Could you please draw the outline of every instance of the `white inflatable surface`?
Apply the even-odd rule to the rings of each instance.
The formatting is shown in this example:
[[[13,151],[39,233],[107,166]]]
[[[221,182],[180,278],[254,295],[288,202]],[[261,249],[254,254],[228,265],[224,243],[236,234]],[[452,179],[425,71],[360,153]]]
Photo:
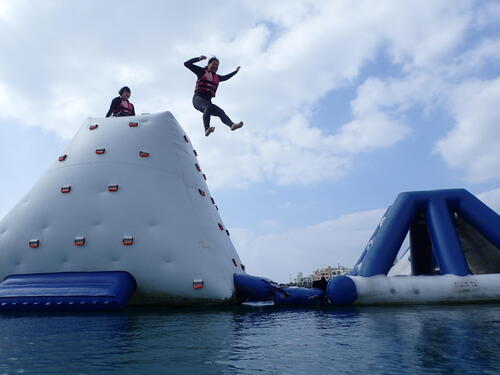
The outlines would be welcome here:
[[[377,304],[412,304],[458,302],[485,302],[500,301],[500,274],[484,274],[480,275],[457,276],[453,275],[417,276],[400,276],[388,277],[384,275],[379,275],[370,277],[348,276],[354,281],[357,292],[357,298],[354,304],[366,305]]]
[[[41,273],[49,272],[122,270],[130,272],[137,280],[138,288],[130,304],[167,304],[220,302],[230,300],[234,293],[233,273],[243,273],[244,269],[209,191],[192,145],[185,133],[170,112],[131,117],[95,118],[83,125],[60,159],[49,169],[29,192],[0,223],[0,280],[10,274]]]

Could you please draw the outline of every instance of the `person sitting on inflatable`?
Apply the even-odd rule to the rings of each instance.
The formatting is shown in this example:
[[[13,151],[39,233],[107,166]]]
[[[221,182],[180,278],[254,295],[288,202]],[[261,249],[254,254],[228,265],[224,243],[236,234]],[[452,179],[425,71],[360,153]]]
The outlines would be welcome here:
[[[105,117],[116,116],[114,117],[125,116],[135,116],[135,110],[133,104],[129,102],[129,97],[130,99],[131,93],[129,87],[125,86],[118,91],[120,96],[113,99],[111,103],[110,108]]]
[[[219,60],[215,57],[209,58],[207,66],[203,68],[193,64],[206,59],[205,55],[191,59],[185,62],[184,66],[196,74],[198,78],[196,82],[195,91],[193,98],[193,104],[194,108],[203,113],[203,120],[206,136],[210,135],[215,129],[215,127],[210,127],[210,116],[216,116],[220,118],[223,123],[230,127],[233,131],[242,127],[244,122],[234,123],[221,108],[212,103],[212,98],[215,97],[219,82],[225,81],[234,76],[240,69],[239,65],[234,72],[226,75],[220,75],[216,74],[219,64]]]

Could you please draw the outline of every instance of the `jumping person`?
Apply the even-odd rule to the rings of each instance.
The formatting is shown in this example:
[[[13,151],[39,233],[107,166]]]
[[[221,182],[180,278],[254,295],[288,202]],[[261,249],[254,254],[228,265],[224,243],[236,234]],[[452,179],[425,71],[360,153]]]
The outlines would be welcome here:
[[[219,82],[225,81],[234,76],[240,69],[239,65],[234,72],[226,75],[220,75],[216,74],[219,64],[219,60],[215,57],[209,58],[207,66],[203,68],[193,64],[206,59],[205,55],[191,59],[185,62],[184,66],[196,74],[198,78],[196,82],[195,90],[193,98],[193,104],[194,108],[203,113],[203,120],[205,131],[205,135],[208,136],[215,130],[215,127],[210,127],[210,116],[216,116],[233,131],[242,127],[244,122],[234,123],[221,108],[212,103],[212,98],[215,97]]]
[[[111,103],[110,108],[105,117],[116,116],[114,117],[125,116],[135,116],[135,110],[133,104],[128,101],[131,95],[130,89],[126,85],[119,90],[119,96],[113,99]]]

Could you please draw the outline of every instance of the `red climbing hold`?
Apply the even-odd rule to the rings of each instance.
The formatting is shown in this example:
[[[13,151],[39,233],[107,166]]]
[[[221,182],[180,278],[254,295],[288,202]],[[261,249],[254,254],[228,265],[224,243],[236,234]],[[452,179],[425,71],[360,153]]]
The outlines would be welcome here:
[[[74,244],[77,246],[84,246],[85,244],[85,238],[80,236],[81,237],[76,237],[74,241]]]
[[[69,193],[71,190],[71,186],[69,185],[65,185],[67,186],[62,186],[61,189],[61,193]]]
[[[38,248],[39,246],[40,241],[37,239],[31,239],[33,240],[29,240],[29,247],[34,248]]]
[[[125,236],[122,241],[123,245],[129,246],[133,244],[134,241],[132,236]]]

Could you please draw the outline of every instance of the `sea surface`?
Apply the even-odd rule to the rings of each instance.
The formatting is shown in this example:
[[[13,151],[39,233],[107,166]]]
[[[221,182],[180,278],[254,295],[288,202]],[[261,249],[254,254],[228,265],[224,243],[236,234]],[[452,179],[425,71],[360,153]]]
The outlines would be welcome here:
[[[0,314],[0,374],[194,374],[462,374],[500,374],[500,305],[447,305],[431,306],[286,309],[268,305],[249,305],[202,308],[153,309],[131,308],[119,313],[93,314]]]

